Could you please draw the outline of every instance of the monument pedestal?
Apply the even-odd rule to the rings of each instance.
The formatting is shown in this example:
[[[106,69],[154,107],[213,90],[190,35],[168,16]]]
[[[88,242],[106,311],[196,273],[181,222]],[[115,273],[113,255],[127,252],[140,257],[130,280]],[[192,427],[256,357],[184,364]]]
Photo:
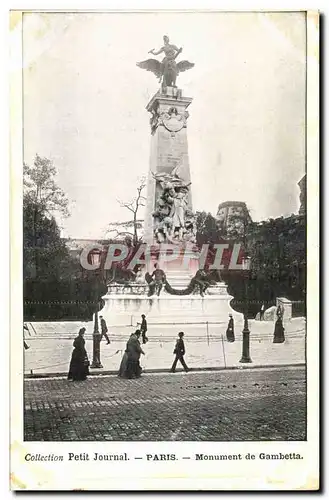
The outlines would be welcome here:
[[[145,314],[149,325],[201,324],[206,322],[219,323],[228,323],[229,314],[233,315],[235,322],[243,324],[243,316],[232,309],[230,303],[233,297],[227,293],[227,287],[223,282],[209,288],[203,298],[199,294],[181,295],[171,295],[163,290],[159,297],[155,295],[147,297],[148,285],[131,285],[133,286],[113,285],[109,286],[108,292],[103,298],[105,305],[101,312],[109,326],[134,326],[141,321],[141,314]]]

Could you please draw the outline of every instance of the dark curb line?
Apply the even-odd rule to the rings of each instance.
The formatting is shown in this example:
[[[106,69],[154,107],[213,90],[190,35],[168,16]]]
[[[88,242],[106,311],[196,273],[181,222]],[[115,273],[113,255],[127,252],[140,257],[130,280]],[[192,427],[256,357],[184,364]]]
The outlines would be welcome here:
[[[220,367],[210,367],[192,368],[188,371],[193,373],[197,372],[214,371],[219,371],[251,369],[271,369],[275,368],[277,369],[290,367],[291,368],[302,367],[306,367],[306,363],[290,363],[285,364],[256,365],[251,365],[245,364],[242,366]],[[54,378],[67,377],[67,372],[62,372],[56,373],[32,373],[24,375],[24,379],[35,379]],[[90,372],[90,376],[98,375],[109,376],[107,375],[117,376],[119,371],[115,370],[105,370],[103,371],[98,369]],[[143,370],[143,374],[154,374],[158,373],[169,374],[171,369],[149,369],[147,370]],[[181,373],[184,370],[178,370],[177,373]]]

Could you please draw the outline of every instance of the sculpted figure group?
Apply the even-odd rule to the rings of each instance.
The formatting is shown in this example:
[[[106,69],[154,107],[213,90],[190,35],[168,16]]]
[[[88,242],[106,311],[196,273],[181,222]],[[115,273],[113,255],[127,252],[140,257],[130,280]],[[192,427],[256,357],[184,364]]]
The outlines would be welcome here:
[[[180,164],[175,167],[171,173],[159,173],[153,174],[158,187],[155,211],[153,214],[155,225],[155,236],[158,243],[162,243],[166,242],[171,243],[186,241],[195,242],[195,220],[193,212],[188,209],[188,198],[190,182],[186,183],[183,179],[179,177],[178,172]]]

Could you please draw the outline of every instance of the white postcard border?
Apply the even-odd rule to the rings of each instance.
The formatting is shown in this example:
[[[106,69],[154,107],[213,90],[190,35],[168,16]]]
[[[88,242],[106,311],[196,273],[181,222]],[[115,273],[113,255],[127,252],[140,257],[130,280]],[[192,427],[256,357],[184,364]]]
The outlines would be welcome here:
[[[137,490],[142,489],[155,490],[178,489],[227,490],[316,489],[318,485],[319,455],[319,401],[318,397],[319,383],[319,289],[318,285],[319,271],[318,265],[319,229],[315,221],[319,221],[319,183],[318,179],[319,157],[319,117],[318,113],[319,91],[319,19],[317,12],[307,12],[307,153],[308,285],[307,307],[308,315],[307,371],[308,383],[308,437],[306,442],[146,442],[95,442],[32,443],[23,441],[23,355],[21,329],[23,313],[22,286],[22,236],[21,223],[22,163],[22,72],[17,69],[11,72],[10,106],[11,158],[11,337],[11,488],[21,490],[75,490]],[[175,453],[179,456],[193,456],[197,453],[218,454],[244,454],[251,453],[257,455],[262,452],[269,453],[300,453],[304,458],[300,461],[244,460],[240,462],[203,462],[183,459],[175,462],[153,462],[137,461],[133,458],[142,454]],[[25,458],[28,453],[51,453],[66,456],[72,451],[76,453],[129,453],[130,462],[113,462],[110,468],[108,462],[42,462],[27,462]],[[15,67],[22,68],[21,47],[13,35],[11,60],[15,62]],[[20,12],[14,12],[11,16],[11,34],[20,27]]]

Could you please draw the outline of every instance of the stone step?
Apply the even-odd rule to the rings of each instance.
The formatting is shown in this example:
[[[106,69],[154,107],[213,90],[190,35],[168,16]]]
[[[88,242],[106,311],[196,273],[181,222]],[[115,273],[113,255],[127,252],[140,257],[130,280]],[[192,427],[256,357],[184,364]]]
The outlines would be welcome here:
[[[192,278],[193,277],[182,275],[176,275],[172,276],[168,275],[166,277],[168,282],[177,281],[185,281],[190,282]]]

